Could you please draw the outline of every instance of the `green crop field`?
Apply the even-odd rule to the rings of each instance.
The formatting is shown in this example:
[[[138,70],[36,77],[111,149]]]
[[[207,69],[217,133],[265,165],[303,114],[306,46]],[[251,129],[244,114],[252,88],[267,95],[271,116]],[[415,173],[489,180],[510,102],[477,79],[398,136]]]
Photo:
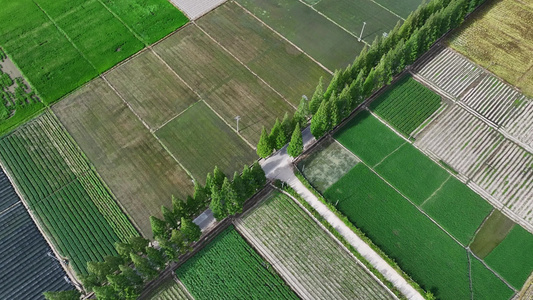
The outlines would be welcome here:
[[[325,192],[326,198],[333,204],[338,202],[337,207],[353,223],[358,227],[392,258],[417,282],[424,288],[433,291],[439,299],[467,299],[471,297],[469,282],[469,268],[466,249],[456,242],[416,208],[384,182],[363,164],[358,164],[347,174]],[[475,290],[484,294],[491,293],[494,299],[507,299],[514,293],[502,282],[495,281],[493,286],[478,285]],[[482,270],[471,275],[473,280],[493,276]]]
[[[401,19],[392,13],[372,1],[364,0],[321,0],[313,7],[333,20],[345,29],[357,36],[360,36],[363,22],[366,22],[365,28],[363,32],[362,39],[371,44],[377,36],[381,37],[385,33],[389,33]]]
[[[238,220],[237,228],[252,244],[261,253],[268,253],[267,259],[280,265],[285,272],[279,272],[282,276],[286,273],[297,281],[302,288],[302,294],[314,299],[392,299],[390,292],[375,279],[369,273],[353,256],[327,233],[305,212],[291,199],[291,198],[274,190],[261,205]]]
[[[386,121],[401,133],[407,137],[438,109],[441,105],[441,97],[420,83],[415,80],[410,76],[406,76],[391,86],[374,101],[370,105],[371,110]]]
[[[150,295],[146,297],[146,299],[153,300],[193,300],[189,296],[187,290],[179,284],[173,279],[169,279],[164,282],[154,291]]]
[[[435,163],[412,145],[408,143],[406,143],[386,157],[380,164],[372,167],[391,184],[415,203],[420,204],[431,196],[451,175],[439,165]]]
[[[192,192],[192,185],[190,177],[168,153],[158,141],[111,88],[101,79],[97,79],[53,107],[55,113],[71,135],[94,165],[96,169],[113,192],[117,199],[145,237],[152,237],[149,216],[161,216],[161,205],[170,205],[171,195],[183,198]]]
[[[207,299],[299,299],[294,293],[272,269],[272,267],[253,250],[232,226],[221,233],[208,245],[176,270],[177,277],[183,282],[194,298],[198,300]]]
[[[292,0],[237,0],[237,2],[300,48],[305,52],[331,70],[343,68],[352,63],[355,58],[363,48],[364,44],[360,42],[353,36],[329,20],[301,2]]]
[[[151,129],[155,130],[195,102],[199,100],[197,96],[151,51],[145,51],[126,63],[114,69],[105,75],[106,79],[111,83],[139,116]]]
[[[405,1],[387,0],[374,0],[374,1],[387,9],[391,10],[393,12],[403,18],[406,19],[412,11],[415,11],[420,5],[423,1],[421,0],[409,0]]]
[[[492,210],[492,206],[467,186],[453,177],[450,177],[434,194],[423,203],[420,207],[463,244],[468,245],[472,239],[477,229],[490,212]]]
[[[316,86],[320,77],[324,77],[324,82],[329,82],[331,75],[299,50],[283,39],[267,27],[263,25],[251,15],[247,13],[239,6],[233,2],[228,2],[198,20],[197,24],[214,38],[223,46],[280,93],[289,101],[297,106],[303,94],[307,94],[310,97]]]
[[[116,254],[113,243],[117,241],[126,241],[129,237],[137,235],[136,231],[117,205],[112,195],[108,192],[78,148],[69,138],[61,126],[49,112],[0,140],[0,157],[14,177],[26,200],[44,226],[45,230],[59,250],[62,255],[68,257],[74,270],[80,274],[86,273],[86,261],[101,261],[104,256]]]
[[[483,259],[498,245],[502,242],[510,231],[514,227],[515,223],[498,210],[493,210],[489,217],[485,221],[478,231],[469,247],[475,255]]]
[[[195,25],[189,25],[157,45],[153,48],[170,66],[176,72],[192,87],[197,91],[205,102],[210,106],[229,124],[235,125],[235,116],[241,116],[240,125],[240,132],[252,145],[258,142],[262,126],[271,127],[274,123],[276,118],[283,116],[285,112],[291,112],[295,109],[255,76],[207,35]]]
[[[30,1],[10,1],[2,0],[1,5],[0,17],[5,25],[0,30],[0,44],[36,90],[45,103],[51,103],[141,49],[147,44],[152,43],[179,27],[188,21],[184,15],[165,0],[133,1],[119,0],[93,1],[52,1],[48,0]]]
[[[355,166],[360,161],[351,152],[347,150],[334,140],[330,139],[329,141],[323,142],[308,156],[303,159],[298,163],[298,167],[313,186],[314,187],[321,192],[323,192],[330,186],[341,178],[345,174]]]
[[[156,132],[156,134],[176,158],[183,164],[185,168],[191,172],[194,178],[202,184],[205,184],[205,180],[207,173],[212,172],[216,165],[227,175],[233,175],[234,171],[241,171],[244,164],[250,165],[257,157],[255,151],[211,110],[202,102],[198,102],[188,109],[177,118],[172,121]]]
[[[367,164],[373,166],[377,164],[393,151],[406,142],[389,129],[382,123],[368,112],[364,111],[359,113],[347,124],[340,130],[334,136],[338,141],[355,154]]]
[[[509,281],[515,288],[520,289],[531,274],[533,270],[533,247],[533,235],[518,225],[515,225],[504,240],[485,258],[485,261],[501,275]]]

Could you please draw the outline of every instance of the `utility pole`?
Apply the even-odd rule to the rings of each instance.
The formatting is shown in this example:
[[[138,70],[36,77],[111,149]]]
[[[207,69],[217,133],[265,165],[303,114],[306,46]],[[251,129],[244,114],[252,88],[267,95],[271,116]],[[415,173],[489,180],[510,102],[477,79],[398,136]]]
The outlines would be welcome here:
[[[361,42],[362,36],[366,23],[367,22],[363,22],[363,26],[361,31],[360,36],[358,39],[359,42]]]
[[[240,116],[236,116],[234,119],[236,120],[237,124],[237,129],[236,130],[238,134],[239,132],[239,120],[242,118]]]

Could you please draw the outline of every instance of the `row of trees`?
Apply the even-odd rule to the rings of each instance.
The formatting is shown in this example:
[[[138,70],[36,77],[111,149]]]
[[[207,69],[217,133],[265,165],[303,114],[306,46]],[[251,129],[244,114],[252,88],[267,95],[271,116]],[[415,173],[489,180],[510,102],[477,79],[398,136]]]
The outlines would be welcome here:
[[[384,86],[390,84],[394,76],[401,72],[405,67],[411,64],[424,53],[445,33],[459,26],[463,22],[466,15],[486,0],[434,0],[422,5],[417,10],[410,14],[403,24],[399,22],[386,37],[377,36],[370,47],[365,47],[352,64],[343,70],[337,70],[325,91],[322,77],[310,101],[303,99],[293,117],[292,123],[304,127],[311,116],[310,130],[314,137],[319,138],[323,136],[337,125],[345,118],[359,105],[374,92]],[[276,149],[283,147],[282,141],[287,141],[285,130],[285,137],[280,137],[280,124],[277,120],[269,135],[263,130],[257,149],[258,155],[262,157],[267,157]],[[291,124],[286,115],[282,123]],[[295,151],[293,157],[301,154]]]
[[[301,126],[306,124],[309,116],[308,101],[303,97],[298,109],[291,119],[287,113],[286,113],[281,123],[277,118],[269,134],[268,134],[264,126],[257,146],[257,152],[258,156],[265,158],[272,154],[273,151],[283,148],[289,142],[293,145],[289,154],[294,157],[299,155],[303,149]],[[302,147],[298,147],[301,143]]]

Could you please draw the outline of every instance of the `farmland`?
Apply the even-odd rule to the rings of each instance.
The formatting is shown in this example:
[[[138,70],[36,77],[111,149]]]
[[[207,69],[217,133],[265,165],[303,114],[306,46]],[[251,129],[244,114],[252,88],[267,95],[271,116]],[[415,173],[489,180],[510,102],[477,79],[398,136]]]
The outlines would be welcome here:
[[[496,277],[487,269],[481,269],[475,274],[469,274],[469,264],[466,250],[411,204],[363,164],[358,164],[346,175],[328,189],[325,193],[326,198],[334,204],[338,201],[337,208],[344,214],[394,260],[417,282],[424,288],[435,292],[436,296],[442,299],[470,298],[469,275],[475,282],[475,278]],[[499,280],[494,280],[492,286],[479,286],[475,288],[484,293],[492,292],[493,299],[508,299],[514,292]],[[446,285],[441,284],[446,281]]]
[[[246,242],[232,226],[221,233],[208,245],[176,270],[176,274],[195,299],[245,299],[258,298],[281,299],[299,299],[294,293],[273,270],[271,266],[258,255]]]
[[[6,137],[0,140],[1,158],[6,165],[9,172],[14,175],[15,180],[31,209],[35,211],[44,228],[61,254],[68,257],[74,270],[79,274],[85,273],[86,262],[102,260],[104,256],[116,253],[113,247],[113,242],[122,241],[138,233],[117,205],[113,197],[107,190],[77,147],[68,137],[52,114],[47,113]]]
[[[160,216],[161,205],[165,205],[169,203],[171,195],[183,198],[192,191],[192,184],[187,174],[177,163],[114,91],[101,79],[97,79],[57,105],[53,108],[59,119],[93,164],[98,172],[144,236],[151,237],[151,231],[149,220],[150,215]]]
[[[213,166],[217,166],[226,174],[231,175],[237,170],[241,171],[244,164],[248,164],[256,159],[255,151],[239,136],[228,126],[208,107],[202,101],[194,105],[178,117],[155,133],[167,147],[172,154],[192,173],[193,177],[201,183],[205,184],[206,174],[213,171]]]
[[[533,48],[533,38],[531,34],[531,29],[533,17],[532,4],[526,1],[499,1],[488,3],[472,16],[460,29],[456,30],[448,43],[452,47],[511,84],[516,86],[529,96],[533,96],[533,74],[531,70],[533,63],[530,54]]]
[[[336,25],[325,17],[315,12],[312,8],[301,2],[292,0],[238,0],[237,2],[312,57],[320,62],[326,67],[331,70],[345,67],[350,63],[363,48],[364,44],[357,41],[357,38]],[[335,44],[335,48],[330,46]]]
[[[50,290],[55,291],[73,289],[63,278],[66,274],[58,262],[52,257],[46,255],[52,252],[21,202],[3,171],[0,168],[0,250],[3,255],[0,259],[0,268],[2,272],[0,279],[2,283],[0,287],[0,299],[33,299],[40,298],[42,292]]]
[[[421,84],[416,81],[410,76],[405,76],[391,86],[375,100],[371,103],[370,108],[372,111],[385,120],[401,133],[407,137],[438,109],[441,105],[441,100],[439,96]]]
[[[321,143],[310,155],[298,162],[298,167],[315,188],[321,192],[323,192],[330,186],[338,180],[360,161],[349,151],[345,149],[338,143],[331,139],[326,142]]]
[[[147,297],[147,299],[154,300],[193,300],[188,294],[187,290],[179,284],[173,279],[169,279],[161,284],[158,288]]]
[[[353,257],[329,235],[289,197],[276,191],[269,195],[260,206],[236,221],[237,228],[258,251],[271,262],[276,262],[274,267],[303,299],[323,299],[327,298],[344,299],[392,299],[391,294]]]
[[[147,44],[152,43],[184,24],[188,20],[169,3],[163,0],[152,0],[147,3],[136,1],[130,4],[126,1],[107,1],[108,5],[100,1],[94,1],[73,3],[64,1],[49,1],[44,0],[36,2],[24,1],[2,3],[3,8],[0,17],[7,24],[0,33],[0,43],[45,102],[51,103],[141,49]],[[142,16],[142,22],[137,20]]]

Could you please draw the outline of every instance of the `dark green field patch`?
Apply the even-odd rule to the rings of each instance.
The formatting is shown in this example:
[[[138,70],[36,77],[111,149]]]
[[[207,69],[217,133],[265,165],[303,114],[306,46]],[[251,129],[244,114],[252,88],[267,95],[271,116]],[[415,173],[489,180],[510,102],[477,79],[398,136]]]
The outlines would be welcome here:
[[[514,227],[515,223],[498,210],[494,210],[482,225],[476,235],[473,241],[470,245],[472,252],[477,256],[483,259],[498,245],[502,242],[510,231]]]
[[[404,143],[406,142],[389,129],[382,123],[368,112],[362,111],[340,130],[334,136],[338,141],[369,165],[373,166],[380,162],[385,157]]]
[[[370,108],[379,116],[385,120],[400,132],[407,137],[438,109],[441,105],[441,97],[420,83],[416,81],[410,76],[406,76],[391,86],[374,101],[371,103]]]
[[[383,162],[373,168],[390,183],[401,192],[417,204],[420,204],[431,196],[451,175],[438,165],[410,144],[406,143],[399,148],[382,161]]]
[[[438,191],[421,205],[421,208],[427,213],[464,245],[468,245],[480,225],[490,212],[492,210],[492,206],[468,187],[454,177],[450,177]]]
[[[384,182],[364,165],[359,164],[326,191],[325,196],[333,204],[338,202],[337,207],[351,222],[359,228],[394,260],[398,263],[400,267],[425,289],[431,291],[440,299],[471,299],[471,294],[469,284],[469,273],[467,253],[465,249],[457,243],[428,218]],[[483,294],[489,294],[493,287],[486,285],[478,285],[475,290]]]
[[[488,265],[492,267],[512,285],[519,290],[531,274],[533,270],[533,235],[521,227],[516,225],[507,236],[485,259]]]
[[[190,108],[178,117],[157,131],[156,134],[162,141],[170,151],[193,175],[195,179],[204,185],[207,173],[212,172],[216,165],[227,175],[232,176],[234,171],[241,170],[244,164],[251,164],[257,157],[254,150],[212,111],[203,102],[199,102]]]
[[[315,8],[355,35],[360,37],[363,22],[366,22],[362,37],[367,43],[372,43],[376,37],[380,37],[385,33],[389,33],[401,19],[372,1],[364,0],[322,0],[313,6]]]
[[[364,44],[362,42],[358,42],[356,38],[313,10],[303,3],[293,0],[238,0],[237,2],[249,10],[260,19],[328,68],[332,70],[343,68],[350,64],[363,48]]]

